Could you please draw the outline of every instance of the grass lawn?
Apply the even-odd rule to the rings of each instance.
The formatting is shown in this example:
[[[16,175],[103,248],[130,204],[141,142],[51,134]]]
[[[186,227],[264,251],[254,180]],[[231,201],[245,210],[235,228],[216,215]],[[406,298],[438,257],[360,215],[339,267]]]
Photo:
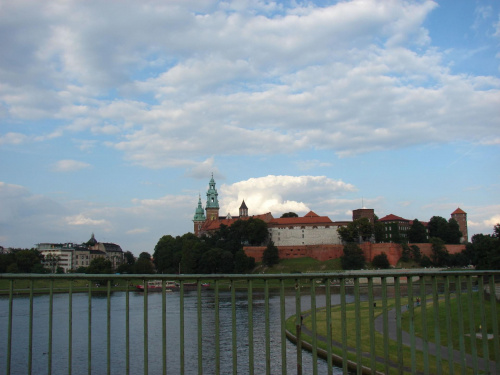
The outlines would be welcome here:
[[[356,347],[356,322],[359,318],[361,337],[361,347],[363,352],[370,353],[370,319],[368,302],[360,302],[360,316],[356,316],[355,304],[347,304],[346,312],[347,346]],[[331,319],[332,323],[332,336],[335,341],[342,342],[341,325],[341,315],[340,306],[333,306]],[[326,309],[317,309],[317,329],[319,335],[326,337]],[[444,322],[446,312],[443,301],[440,305],[440,333],[442,345],[447,345],[447,330]],[[433,314],[432,305],[428,305],[427,309],[428,341],[434,341],[434,321],[430,318]],[[375,352],[377,356],[384,358],[384,343],[382,334],[375,332]],[[396,341],[389,340],[389,360],[398,364],[398,349]],[[415,330],[417,337],[422,331],[421,308],[415,308]],[[449,310],[452,317],[453,327],[457,327],[457,302],[454,297],[450,302]],[[402,354],[404,366],[411,367],[411,352],[409,347],[403,345]],[[416,350],[416,365],[417,371],[424,371],[424,361],[423,352]],[[469,322],[466,317],[468,310],[467,301],[462,301],[465,333],[468,333]],[[409,312],[403,312],[402,317],[402,326],[405,331],[409,331]],[[436,358],[429,352],[429,367],[431,373],[436,373]],[[295,332],[295,317],[290,317],[287,321],[287,329],[291,332]],[[374,317],[381,315],[383,311],[381,301],[377,301],[377,305],[374,309]],[[305,314],[306,316],[303,321],[304,325],[312,329],[312,316]],[[443,373],[450,373],[448,361],[441,360]],[[458,349],[458,329],[454,329],[454,349]],[[388,299],[388,310],[393,309],[395,305],[395,299]],[[479,308],[477,303],[473,303],[475,311],[474,315],[479,319]],[[487,316],[491,317],[491,312],[488,300],[485,308]],[[483,351],[479,349],[483,341],[477,340],[478,355],[482,356]],[[333,354],[342,355],[342,349],[333,347]],[[326,344],[318,339],[318,347],[326,350]],[[356,353],[348,353],[348,359],[356,361]],[[377,370],[385,372],[385,365],[377,363]],[[455,373],[461,373],[460,364],[454,364]],[[370,358],[363,358],[363,365],[370,366]],[[399,374],[398,368],[390,368],[390,374]],[[306,341],[312,343],[312,337],[302,334]],[[493,344],[491,341],[489,353],[493,360]],[[466,351],[470,353],[470,337],[466,346]],[[401,302],[403,305],[406,300],[402,298]],[[473,373],[471,368],[466,373]],[[497,312],[500,307],[497,303]],[[476,323],[477,328],[480,323]]]
[[[481,293],[473,293],[471,299],[471,304],[464,294],[461,299],[461,305],[462,315],[464,344],[466,353],[472,353],[472,339],[475,343],[478,357],[484,357],[487,349],[490,360],[495,360],[494,341],[488,339],[488,345],[485,347],[481,338],[476,338],[474,334],[482,332],[480,303],[483,297]],[[445,300],[440,300],[438,307],[439,315],[439,320],[438,325],[440,328],[439,332],[440,340],[442,346],[448,346],[449,334],[455,350],[459,350],[460,346],[459,315],[459,306],[458,299],[455,297],[450,299],[450,303],[447,309]],[[427,335],[429,342],[436,342],[434,311],[434,305],[428,301],[426,309]],[[417,337],[423,337],[422,307],[415,307],[414,311],[415,333]],[[485,328],[488,334],[494,333],[491,326],[492,314],[492,309],[489,299],[482,301],[484,307],[485,321],[491,325]],[[404,330],[409,331],[410,319],[409,313],[404,313],[402,321]],[[470,308],[474,317],[474,331],[472,336],[470,329]],[[497,326],[500,327],[500,303],[496,303],[497,317]],[[447,330],[447,315],[449,315],[451,330]]]

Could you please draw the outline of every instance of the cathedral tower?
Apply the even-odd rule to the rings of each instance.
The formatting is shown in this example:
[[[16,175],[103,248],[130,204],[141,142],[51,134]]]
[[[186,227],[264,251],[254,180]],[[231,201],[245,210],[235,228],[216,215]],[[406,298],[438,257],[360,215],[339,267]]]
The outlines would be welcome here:
[[[239,215],[240,219],[246,217],[248,217],[248,209],[246,205],[244,200],[243,200],[241,205],[239,209]]]
[[[194,227],[194,233],[196,236],[200,236],[201,228],[206,219],[202,205],[201,200],[201,196],[199,196],[199,199],[198,206],[196,209],[195,214],[193,219]]]
[[[219,220],[219,208],[218,195],[217,191],[215,187],[216,184],[213,177],[213,172],[212,177],[209,183],[209,188],[207,192],[207,200],[205,209],[206,211],[206,216],[208,220]]]

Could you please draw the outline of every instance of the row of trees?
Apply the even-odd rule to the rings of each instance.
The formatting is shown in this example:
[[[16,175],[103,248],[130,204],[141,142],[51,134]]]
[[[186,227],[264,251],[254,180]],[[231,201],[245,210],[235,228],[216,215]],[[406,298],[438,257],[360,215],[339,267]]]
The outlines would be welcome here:
[[[175,237],[168,235],[161,237],[155,247],[153,255],[154,263],[157,273],[187,273],[198,274],[221,273],[243,273],[255,267],[255,260],[244,253],[243,246],[248,245],[261,245],[267,241],[268,233],[266,223],[259,219],[250,218],[246,220],[238,220],[230,226],[221,225],[219,230],[210,237],[206,236],[198,237],[191,233]]]
[[[473,236],[470,243],[467,243],[465,250],[456,254],[450,254],[446,248],[446,241],[438,235],[445,237],[456,231],[454,228],[455,224],[450,220],[450,222],[443,221],[438,218],[433,221],[429,228],[429,233],[435,234],[426,241],[418,241],[419,243],[426,242],[430,242],[432,251],[429,257],[422,254],[420,248],[414,244],[410,246],[406,243],[402,243],[402,254],[401,261],[406,262],[412,261],[423,267],[465,267],[471,265],[476,267],[476,269],[500,269],[500,223],[495,226],[492,235],[477,234]],[[365,261],[362,249],[353,241],[345,244],[341,261],[343,269],[347,270],[354,269],[361,269],[365,267]],[[377,268],[389,268],[389,263],[386,254],[383,253],[375,257],[372,261],[372,265]],[[358,228],[363,228],[365,223],[364,219],[360,219],[362,225]]]
[[[373,223],[367,218],[362,218],[354,220],[347,225],[339,228],[338,233],[344,243],[355,242],[364,242],[373,240],[377,243],[385,242],[406,243],[428,243],[430,238],[438,238],[442,240],[447,244],[459,244],[462,236],[459,226],[456,220],[452,219],[448,220],[438,216],[433,216],[427,225],[427,229],[418,219],[414,219],[408,231],[402,232],[397,223],[384,224],[378,220],[376,215]],[[386,237],[387,232],[386,227],[390,228],[391,238]]]
[[[50,273],[49,269],[44,267],[42,263],[43,256],[37,249],[18,249],[6,254],[0,254],[0,273]]]
[[[64,273],[63,268],[59,266],[59,260],[57,256],[50,255],[44,258],[43,254],[35,249],[16,249],[6,254],[0,254],[0,273]],[[122,273],[134,273],[141,274],[154,272],[154,267],[152,263],[150,254],[146,252],[141,253],[137,261],[131,252],[127,250],[124,254],[125,263],[119,266],[115,272]],[[75,273],[98,274],[104,274],[113,273],[112,262],[103,257],[100,257],[92,260],[88,267],[80,267],[74,271]]]

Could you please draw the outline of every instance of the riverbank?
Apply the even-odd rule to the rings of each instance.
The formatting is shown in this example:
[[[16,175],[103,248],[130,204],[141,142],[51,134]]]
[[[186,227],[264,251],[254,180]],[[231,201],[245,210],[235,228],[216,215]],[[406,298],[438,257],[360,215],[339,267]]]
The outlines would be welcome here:
[[[472,367],[474,362],[471,353],[470,336],[467,331],[464,349],[465,354],[458,350],[464,337],[460,338],[459,330],[448,330],[446,325],[434,321],[434,305],[428,302],[426,312],[427,320],[426,341],[422,337],[423,328],[422,321],[422,306],[415,305],[413,319],[410,318],[410,312],[406,305],[401,305],[401,317],[402,325],[401,338],[403,346],[399,348],[397,342],[397,325],[392,323],[396,321],[396,308],[394,299],[389,299],[387,303],[388,327],[388,357],[385,357],[383,331],[383,309],[380,303],[373,307],[374,320],[374,337],[373,342],[370,333],[371,325],[369,315],[369,307],[367,302],[361,302],[359,307],[360,315],[356,315],[355,303],[346,305],[346,327],[342,327],[340,306],[332,306],[332,360],[334,365],[342,367],[342,358],[347,358],[347,368],[351,369],[356,367],[357,354],[356,347],[361,344],[362,362],[371,366],[372,358],[369,353],[374,349],[377,372],[398,374],[401,366],[405,372],[412,372],[411,368],[403,363],[412,356],[411,350],[410,319],[412,323],[416,338],[414,339],[417,374],[423,374],[425,370],[424,346],[427,346],[427,362],[432,374],[437,371],[437,361],[435,354],[439,349],[442,373],[450,373],[450,364],[454,367],[455,373],[460,373],[462,364],[468,367],[466,373],[473,373]],[[493,339],[484,340],[479,335],[475,349],[477,353],[479,370],[494,370],[497,366],[495,360],[495,344]],[[326,308],[318,309],[316,319],[318,356],[327,360]],[[312,351],[312,323],[311,310],[301,313],[302,323],[300,327],[301,347]],[[456,298],[452,298],[447,306],[444,300],[440,299],[438,310],[442,316],[449,315],[453,327],[459,326],[457,314],[459,310]],[[296,315],[287,319],[287,335],[292,342],[297,343],[296,330]],[[439,326],[440,344],[434,344],[436,331],[429,327]],[[493,311],[488,301],[484,307],[484,314],[490,317]],[[463,327],[470,327],[469,314],[463,314]],[[479,303],[471,303],[475,308],[473,316],[480,317]],[[461,308],[464,312],[471,305],[464,299]],[[342,328],[345,328],[346,336],[345,349],[342,343]],[[361,332],[358,343],[356,336],[356,327],[359,323]],[[484,353],[483,348],[487,351],[490,361],[483,359]],[[497,319],[497,324],[500,324],[500,315]],[[397,353],[401,353],[401,363]],[[480,328],[480,322],[474,325]],[[478,293],[475,298],[481,298]],[[497,312],[500,307],[497,302]]]

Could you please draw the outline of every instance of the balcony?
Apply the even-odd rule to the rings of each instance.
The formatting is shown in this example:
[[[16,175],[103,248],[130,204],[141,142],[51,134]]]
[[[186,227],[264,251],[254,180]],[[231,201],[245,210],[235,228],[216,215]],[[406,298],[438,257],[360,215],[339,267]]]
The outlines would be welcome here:
[[[421,374],[500,374],[499,319],[500,308],[498,286],[500,271],[472,271],[394,270],[333,273],[265,275],[51,275],[0,274],[0,374],[194,374],[329,374],[352,373]],[[148,285],[148,281],[156,285],[155,289],[138,290],[135,285]]]

